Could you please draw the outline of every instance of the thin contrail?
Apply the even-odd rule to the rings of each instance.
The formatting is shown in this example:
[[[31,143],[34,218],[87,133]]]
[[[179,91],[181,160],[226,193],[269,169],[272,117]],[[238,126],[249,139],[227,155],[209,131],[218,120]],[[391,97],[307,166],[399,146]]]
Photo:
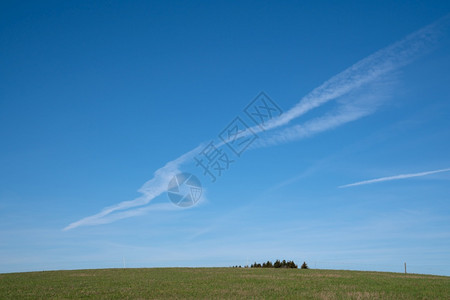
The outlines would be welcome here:
[[[370,184],[380,182],[396,180],[411,178],[415,177],[419,177],[433,174],[450,171],[450,168],[446,168],[448,169],[443,169],[431,171],[407,174],[403,174],[392,176],[385,177],[374,179],[362,181],[345,185],[339,186],[339,188],[345,188],[355,186]]]
[[[444,23],[448,21],[449,15],[411,34],[405,38],[387,47],[382,49],[358,62],[352,66],[328,80],[301,99],[295,106],[278,117],[271,120],[265,128],[265,132],[285,125],[309,111],[330,101],[345,96],[361,87],[375,82],[387,74],[409,63],[435,45],[439,35],[439,31]],[[152,200],[164,192],[171,178],[178,173],[180,167],[200,152],[200,146],[169,162],[163,167],[154,172],[154,177],[145,183],[143,187],[139,190],[143,195],[131,201],[125,201],[110,207],[106,207],[98,213],[81,219],[68,225],[64,230],[72,229],[76,227],[109,223],[119,219],[132,216],[141,213],[140,206],[146,205]],[[369,109],[348,110],[348,106],[342,110],[322,118],[313,119],[300,127],[285,128],[286,131],[269,136],[264,146],[274,145],[284,141],[288,141],[312,135],[354,120],[373,112]],[[255,132],[261,132],[259,126],[250,128]],[[138,210],[125,213],[125,209]]]

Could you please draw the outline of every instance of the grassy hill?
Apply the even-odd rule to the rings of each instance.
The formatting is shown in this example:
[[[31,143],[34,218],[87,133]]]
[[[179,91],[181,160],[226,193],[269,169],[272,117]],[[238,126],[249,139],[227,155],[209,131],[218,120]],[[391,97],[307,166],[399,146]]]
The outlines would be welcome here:
[[[159,298],[157,299],[178,298],[204,299],[209,298],[238,298],[345,299],[450,299],[450,277],[392,273],[322,270],[278,269],[208,268],[153,268],[149,269],[111,269],[37,272],[5,274],[0,274],[0,299],[55,298],[91,298],[114,299]]]

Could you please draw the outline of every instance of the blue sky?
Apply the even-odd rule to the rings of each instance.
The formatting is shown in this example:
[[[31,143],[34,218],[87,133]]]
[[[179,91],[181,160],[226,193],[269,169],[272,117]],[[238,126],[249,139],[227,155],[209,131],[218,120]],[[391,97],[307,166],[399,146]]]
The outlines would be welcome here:
[[[229,2],[70,2],[48,1],[43,2],[1,2],[0,16],[0,272],[87,268],[126,267],[192,266],[230,266],[282,258],[308,263],[311,267],[402,272],[405,261],[410,272],[450,275],[450,106],[450,3],[445,1],[309,2],[249,1]],[[202,182],[202,199],[190,208],[179,208],[171,203],[165,191],[169,180],[180,172],[191,172]],[[214,183],[194,161],[211,141],[234,160]],[[238,116],[257,137],[239,157],[220,141],[220,136]],[[244,111],[262,91],[283,111],[259,127]],[[342,186],[382,178],[373,183]]]

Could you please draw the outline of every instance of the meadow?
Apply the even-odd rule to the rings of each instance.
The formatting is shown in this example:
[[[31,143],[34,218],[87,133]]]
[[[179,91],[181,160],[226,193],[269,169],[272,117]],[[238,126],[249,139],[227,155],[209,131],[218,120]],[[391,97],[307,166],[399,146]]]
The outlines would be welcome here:
[[[226,298],[239,299],[245,298],[288,299],[450,299],[450,277],[412,274],[327,270],[228,268],[141,268],[137,269],[108,269],[57,271],[0,274],[0,299],[76,299],[80,298],[105,299],[220,299]]]

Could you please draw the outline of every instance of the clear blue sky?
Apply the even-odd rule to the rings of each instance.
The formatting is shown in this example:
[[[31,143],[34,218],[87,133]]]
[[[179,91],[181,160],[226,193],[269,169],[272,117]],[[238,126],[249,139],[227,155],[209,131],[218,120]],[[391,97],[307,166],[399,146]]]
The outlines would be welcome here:
[[[450,171],[346,187],[341,186],[372,179],[446,169],[450,167],[450,38],[448,1],[353,1],[342,3],[318,1],[303,2],[283,1],[163,1],[159,2],[137,1],[43,1],[1,2],[0,11],[0,272],[60,269],[122,267],[124,260],[127,267],[187,266],[230,266],[278,259],[292,259],[299,263],[306,261],[311,267],[402,272],[405,261],[410,272],[450,275]],[[214,183],[196,166],[194,158],[211,141],[219,143],[219,134],[238,116],[250,127],[258,128],[243,110],[263,90],[285,113],[273,117],[273,126],[257,133],[258,137],[238,158],[226,146],[221,147],[235,160]],[[180,171],[193,173],[203,185],[202,199],[193,207],[181,210],[172,204],[163,190],[171,176]],[[123,201],[140,200],[139,206],[122,208]]]

